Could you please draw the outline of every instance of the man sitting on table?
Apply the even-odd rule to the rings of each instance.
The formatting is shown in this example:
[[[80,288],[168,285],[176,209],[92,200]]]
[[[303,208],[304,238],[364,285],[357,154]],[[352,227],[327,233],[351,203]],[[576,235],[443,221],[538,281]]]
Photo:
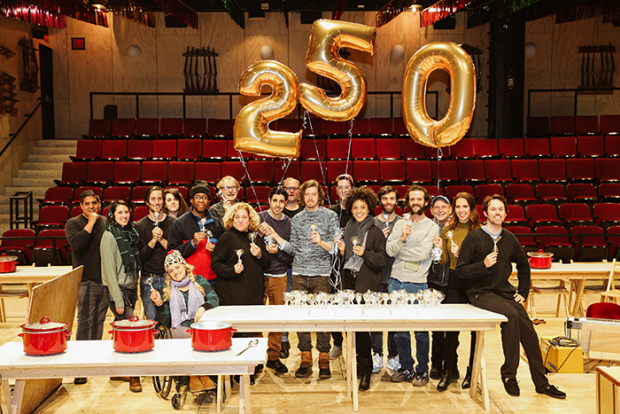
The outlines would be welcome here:
[[[523,305],[528,295],[530,287],[530,268],[529,263],[516,237],[508,231],[501,228],[507,214],[507,201],[505,197],[498,194],[484,198],[483,210],[487,220],[486,225],[469,233],[463,241],[459,255],[456,270],[458,277],[467,279],[467,294],[472,304],[477,307],[501,314],[508,318],[508,322],[501,323],[502,343],[505,361],[501,368],[502,382],[507,393],[512,396],[520,396],[520,391],[516,378],[517,369],[520,361],[519,352],[521,343],[527,356],[531,375],[537,393],[545,394],[554,398],[562,399],[566,398],[566,394],[547,382],[539,344],[540,342],[532,323]],[[509,280],[512,270],[512,262],[516,262],[519,282],[517,291]]]

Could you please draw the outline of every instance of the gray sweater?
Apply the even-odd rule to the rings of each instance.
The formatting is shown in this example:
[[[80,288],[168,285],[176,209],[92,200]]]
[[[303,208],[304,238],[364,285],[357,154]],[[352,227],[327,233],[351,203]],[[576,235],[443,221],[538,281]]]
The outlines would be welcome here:
[[[319,207],[316,211],[310,212],[305,208],[293,218],[291,228],[291,237],[289,242],[285,242],[280,248],[285,252],[294,256],[292,267],[292,273],[307,276],[329,276],[331,272],[332,255],[336,251],[334,243],[336,228],[339,228],[339,221],[336,213],[324,207]],[[332,244],[332,248],[329,252],[311,241],[311,225],[316,224],[316,231],[320,234],[321,240]]]
[[[126,274],[118,246],[113,234],[109,231],[105,231],[101,239],[100,252],[101,250],[101,269],[103,285],[108,287],[110,293],[114,301],[116,308],[121,308],[125,306],[123,297],[119,286],[129,289],[133,289],[137,287],[138,279],[138,272],[128,275]]]
[[[431,252],[433,245],[434,236],[438,234],[439,229],[437,224],[433,221],[425,217],[420,223],[412,223],[412,230],[405,242],[401,242],[402,230],[407,222],[407,220],[400,220],[395,223],[393,231],[389,235],[386,248],[388,255],[395,258],[392,270],[391,277],[403,282],[418,283],[426,283],[429,269],[432,261]]]

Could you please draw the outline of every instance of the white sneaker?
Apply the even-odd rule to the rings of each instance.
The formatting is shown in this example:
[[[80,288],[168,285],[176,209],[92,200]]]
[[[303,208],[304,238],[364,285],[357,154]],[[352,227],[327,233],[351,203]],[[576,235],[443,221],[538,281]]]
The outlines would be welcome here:
[[[401,365],[399,361],[399,356],[397,355],[396,357],[392,358],[388,358],[386,365],[386,369],[387,368],[393,371],[398,371],[401,367]]]
[[[377,353],[373,355],[373,368],[372,373],[376,374],[380,371],[383,366],[383,356]]]
[[[333,346],[329,353],[329,359],[332,360],[336,359],[340,357],[342,353],[342,347],[340,346]]]

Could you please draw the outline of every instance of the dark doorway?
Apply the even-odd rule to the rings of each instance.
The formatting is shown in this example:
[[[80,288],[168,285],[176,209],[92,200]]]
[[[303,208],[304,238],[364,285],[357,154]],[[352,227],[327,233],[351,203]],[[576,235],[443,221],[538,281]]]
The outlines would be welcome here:
[[[41,84],[41,98],[42,102],[41,106],[42,116],[42,139],[55,139],[54,110],[53,87],[53,64],[52,49],[40,43],[39,46],[40,70]]]

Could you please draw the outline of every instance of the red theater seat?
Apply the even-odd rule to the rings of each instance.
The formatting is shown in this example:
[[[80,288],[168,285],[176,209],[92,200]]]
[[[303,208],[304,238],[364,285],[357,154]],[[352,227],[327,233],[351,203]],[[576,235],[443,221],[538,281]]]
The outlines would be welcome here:
[[[538,198],[538,202],[542,204],[550,204],[557,207],[567,202],[568,200],[566,196],[565,189],[561,184],[555,183],[541,183],[536,186],[536,193]]]
[[[108,185],[113,181],[114,175],[114,162],[100,162],[94,161],[88,163],[88,170],[86,179],[86,183],[90,185],[96,185],[104,187]]]
[[[273,130],[285,132],[296,133],[301,130],[301,122],[297,119],[280,119],[276,121],[275,129],[274,127]]]
[[[70,187],[54,187],[47,189],[44,198],[38,200],[41,206],[46,205],[56,205],[60,204],[70,206],[70,204],[73,199],[74,193],[74,189]]]
[[[549,140],[548,138],[524,138],[524,146],[525,152],[529,158],[547,158],[551,157],[551,154]]]
[[[177,145],[177,141],[174,139],[165,139],[161,140],[154,141],[152,148],[152,160],[157,161],[168,161],[176,159]]]
[[[566,160],[567,174],[568,179],[572,182],[579,183],[592,183],[595,181],[594,168],[594,159],[588,158],[571,158]],[[600,159],[596,161],[603,160]]]
[[[574,117],[570,116],[552,116],[551,119],[551,127],[553,136],[566,136],[575,135],[574,122]]]
[[[39,211],[39,219],[36,225],[36,228],[39,233],[42,229],[57,228],[64,228],[65,223],[69,217],[69,210],[67,206],[63,205],[51,205],[49,206],[43,206]]]
[[[495,183],[496,184],[506,184],[514,182],[512,175],[510,160],[501,160],[485,159],[484,162],[486,176],[489,184]]]
[[[299,160],[295,160],[287,161],[276,160],[274,163],[274,183],[281,183],[286,178],[290,177],[299,180],[301,173],[301,164]],[[325,162],[323,162],[323,166],[325,167]]]
[[[31,264],[32,258],[32,249],[35,243],[35,232],[31,229],[14,229],[5,231],[2,235],[3,239],[0,246],[0,253],[19,257],[17,262],[21,265],[27,265]],[[19,238],[10,240],[5,238]]]
[[[507,214],[504,224],[509,225],[523,225],[528,226],[528,221],[526,217],[522,206],[516,205],[508,205]],[[485,216],[481,215],[481,219]]]
[[[323,126],[323,130],[325,135],[327,139],[334,138],[342,138],[347,136],[347,122],[324,121]]]
[[[64,229],[46,229],[41,231],[38,235],[39,236],[33,249],[33,262],[38,266],[58,265],[62,265],[66,259],[68,244],[66,240],[66,235]],[[43,239],[43,237],[50,237],[50,239]]]
[[[127,143],[127,148],[126,161],[143,161],[148,160],[152,158],[152,150],[153,140],[128,140]]]
[[[609,245],[610,255],[609,254],[610,259],[614,259],[618,260],[620,255],[620,250],[617,249],[620,245],[620,226],[612,226],[607,228],[607,231],[610,235],[606,238]]]
[[[492,138],[487,139],[474,139],[474,144],[475,152],[479,159],[498,158],[500,157],[497,140]]]
[[[571,228],[571,234],[573,234],[571,240],[575,247],[575,257],[578,261],[591,262],[599,262],[603,260],[607,260],[609,256],[609,252],[603,230],[597,226],[576,226]],[[583,234],[591,234],[588,236],[578,236]]]
[[[207,132],[207,120],[203,118],[185,118],[184,121],[183,137],[192,139],[201,139],[205,137]]]
[[[486,183],[487,180],[484,167],[484,160],[459,160],[458,163],[459,175],[461,183],[475,186],[480,185]]]
[[[599,183],[608,182],[620,182],[620,169],[618,164],[618,160],[614,159],[604,158],[597,158],[596,161],[596,176],[599,182]]]
[[[357,138],[367,138],[371,136],[371,132],[369,119],[361,118],[357,118],[348,122],[347,128],[351,129],[352,137]],[[351,128],[351,123],[353,124]]]
[[[156,185],[163,186],[167,183],[168,162],[164,161],[147,161],[142,163],[141,183],[144,185]]]
[[[352,159],[352,155],[349,151],[350,145],[349,139],[327,139],[326,145],[327,155],[328,160],[343,160]]]
[[[431,161],[414,160],[412,161],[406,161],[406,172],[407,180],[412,184],[431,184],[433,180],[431,169]]]
[[[139,206],[134,209],[133,214],[132,220],[133,222],[134,223],[140,220],[148,215],[148,207],[144,206]]]
[[[173,186],[183,186],[187,187],[191,185],[194,179],[195,171],[194,162],[174,161],[169,162],[168,181],[168,185]]]
[[[122,160],[126,157],[127,149],[127,140],[107,140],[102,143],[101,158],[100,156],[101,161],[118,161]]]
[[[497,184],[480,184],[475,187],[475,192],[476,202],[481,205],[483,201],[486,196],[491,196],[497,194],[504,196],[504,189],[501,185]]]
[[[220,178],[227,176],[231,176],[235,178],[239,183],[243,183],[247,179],[246,175],[246,171],[244,167],[241,162],[237,161],[227,161],[222,163],[222,175]]]
[[[620,135],[620,115],[600,115],[600,122],[601,132],[605,135]]]
[[[450,152],[453,159],[461,160],[472,159],[476,159],[474,144],[474,139],[462,139],[459,141],[450,148]]]
[[[573,203],[586,203],[592,206],[598,201],[598,197],[596,189],[593,184],[579,183],[572,183],[567,185],[567,194],[572,204]]]
[[[323,137],[323,127],[324,123],[322,119],[318,118],[310,117],[304,122],[302,122],[301,127],[303,132],[302,135],[303,138],[319,137]]]
[[[273,161],[252,161],[254,160],[248,162],[248,166],[249,178],[253,184],[263,185],[267,186],[271,186],[273,182],[274,178],[274,165]]]
[[[577,225],[593,225],[594,222],[591,216],[590,209],[587,204],[581,203],[568,203],[559,206],[559,217],[562,221],[562,225],[569,229]]]
[[[425,160],[426,158],[424,147],[409,137],[408,136],[400,138],[400,146],[402,157],[407,160]]]
[[[443,185],[454,185],[459,183],[459,178],[457,161],[451,160],[443,160],[439,161],[435,160],[431,162],[431,169],[433,180],[440,180]]]
[[[551,134],[549,117],[527,117],[527,135],[529,138],[536,137],[549,137]]]
[[[382,160],[399,160],[401,157],[401,140],[396,138],[380,138],[376,140],[377,159]]]
[[[599,157],[603,157],[605,154],[605,149],[604,140],[603,136],[599,135],[600,136],[579,136],[577,139],[577,144],[578,150],[580,157],[590,157],[594,158]]]
[[[364,185],[378,185],[381,181],[379,171],[379,161],[371,161],[355,160],[353,163],[353,169],[355,174],[348,173],[354,176],[359,186]]]
[[[156,139],[159,133],[159,124],[160,122],[158,118],[139,118],[136,122],[136,131],[133,138],[140,139],[151,140]]]
[[[532,231],[529,227],[521,226],[507,226],[503,228],[509,231],[515,235],[524,252],[526,253],[538,250],[538,246],[534,239]]]
[[[94,161],[98,159],[101,155],[102,145],[102,141],[94,139],[90,140],[82,139],[84,140],[78,140],[77,144],[76,155],[74,156],[70,156],[70,159],[75,162],[84,161]]]
[[[605,137],[605,151],[606,157],[613,158],[620,157],[620,136],[609,135]]]
[[[566,170],[566,160],[561,158],[557,159],[540,159],[538,163],[539,169],[539,173],[541,181],[545,183],[564,183],[567,181]]]
[[[620,202],[620,183],[603,183],[598,186],[598,194],[601,202],[611,202],[616,203]]]
[[[532,186],[525,184],[508,184],[505,188],[506,196],[509,200],[510,203],[514,203],[523,207],[537,202]]]
[[[202,152],[202,141],[198,139],[178,139],[177,156],[177,161],[191,161],[195,162],[200,160]]]
[[[272,188],[268,186],[251,186],[246,189],[246,194],[245,198],[247,203],[254,205],[259,204],[263,204],[268,205],[269,201],[269,194]]]
[[[523,145],[523,138],[504,138],[502,139],[498,139],[499,151],[504,159],[521,158],[525,158],[526,156]]]
[[[379,165],[380,169],[380,176],[384,184],[402,184],[406,183],[407,179],[406,169],[406,165],[404,160],[382,160]]]
[[[200,162],[195,164],[195,180],[202,180],[206,181],[210,184],[216,184],[222,176],[221,172],[221,163],[216,162],[210,163],[202,163]]]
[[[240,161],[242,156],[246,161],[251,158],[251,154],[243,151],[237,151],[234,147],[234,140],[228,140],[227,143],[228,148],[227,153],[227,160],[230,161]]]
[[[132,138],[135,133],[135,119],[131,118],[117,118],[112,120],[112,130],[110,138],[115,139],[128,139]]]
[[[232,135],[232,126],[233,122],[229,119],[222,119],[210,118],[208,121],[207,137],[214,139],[226,139]]]
[[[605,231],[609,227],[617,225],[620,225],[620,204],[610,203],[600,203],[595,205],[594,204],[594,209],[595,225],[602,227]]]
[[[516,159],[511,161],[512,170],[512,174],[515,179],[516,183],[536,183],[540,182],[540,179],[538,169],[538,161],[533,159],[519,160],[521,159]]]
[[[144,204],[144,197],[146,190],[151,186],[137,186],[132,190],[131,199],[131,203],[134,205],[140,205]]]
[[[576,129],[577,135],[597,135],[601,132],[598,123],[598,116],[576,116],[575,123],[576,121]]]
[[[578,156],[577,149],[576,140],[574,136],[569,136],[567,137],[550,137],[550,150],[555,158],[570,158]]]
[[[183,133],[183,118],[162,118],[160,122],[160,132],[159,137],[163,139],[177,139],[181,137]]]
[[[348,174],[353,175],[353,161],[346,162],[348,161],[327,161],[327,177],[329,183],[335,183],[338,176],[342,174]]]
[[[370,138],[358,138],[352,139],[351,151],[353,159],[358,160],[374,160],[376,157],[375,141],[374,138]]]
[[[453,200],[455,196],[459,193],[464,192],[471,194],[472,196],[474,195],[474,191],[472,187],[468,185],[449,185],[451,186],[446,186],[445,191],[445,195],[451,200]]]
[[[387,138],[395,136],[393,132],[392,118],[370,118],[370,129],[373,136],[379,138]]]
[[[551,205],[543,204],[533,204],[526,207],[526,214],[529,219],[529,227],[534,228],[544,225],[560,225],[561,223],[557,215],[557,211],[555,207]]]
[[[300,168],[301,181],[304,182],[312,179],[317,181],[320,183],[326,182],[327,176],[327,163],[323,162],[315,161],[302,161]],[[286,177],[291,176],[287,174]]]
[[[106,188],[103,194],[102,203],[109,203],[115,200],[123,200],[130,201],[131,191],[130,187],[124,186],[113,186]]]
[[[558,226],[542,226],[535,229],[535,234],[549,234],[549,236],[537,236],[536,239],[539,244],[539,248],[544,250],[544,251],[553,253],[553,261],[557,261],[561,260],[566,263],[573,259],[574,255],[574,245],[570,242],[567,231],[565,228]]]
[[[306,161],[325,160],[326,156],[326,140],[322,138],[318,138],[302,139],[301,144],[301,158]]]
[[[213,161],[220,162],[226,160],[227,156],[227,151],[228,145],[226,140],[218,139],[206,139],[203,141],[202,160],[205,161]]]
[[[112,120],[108,119],[89,119],[89,133],[82,136],[83,138],[94,139],[104,139],[108,138],[111,133],[112,125]]]
[[[141,168],[140,162],[135,161],[131,162],[119,162],[115,163],[114,170],[114,184],[127,185],[133,186],[140,180]]]

